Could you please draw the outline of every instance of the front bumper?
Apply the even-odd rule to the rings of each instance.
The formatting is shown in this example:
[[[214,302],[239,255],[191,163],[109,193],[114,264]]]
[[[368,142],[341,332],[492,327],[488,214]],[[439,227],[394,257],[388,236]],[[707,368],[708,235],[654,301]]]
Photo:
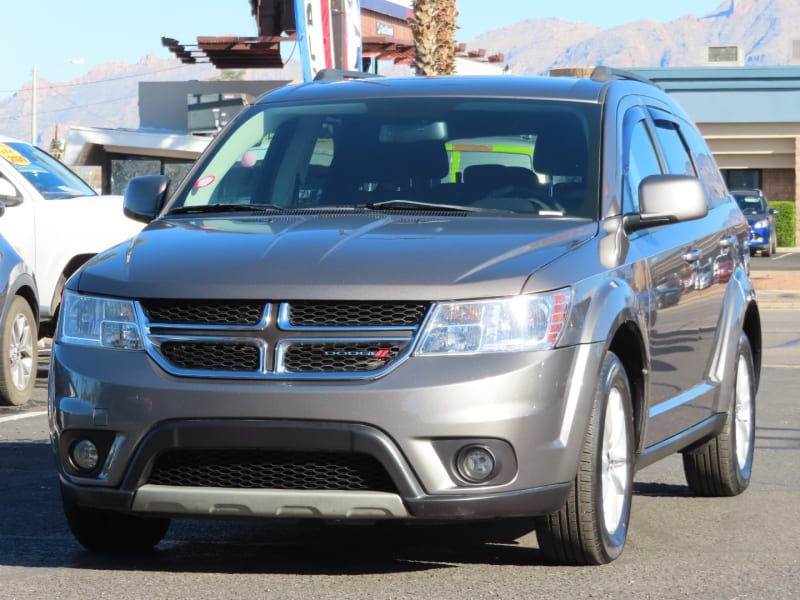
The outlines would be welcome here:
[[[749,245],[751,249],[759,249],[769,247],[771,239],[771,233],[770,228],[754,228],[751,222],[750,231]]]
[[[51,430],[64,494],[82,506],[174,516],[196,515],[352,519],[399,518],[475,518],[538,515],[555,511],[564,503],[574,477],[594,395],[594,383],[602,359],[603,345],[586,345],[545,352],[495,355],[411,358],[386,376],[373,381],[264,381],[198,380],[167,375],[143,353],[106,350],[55,344],[52,352],[49,396]],[[259,489],[194,485],[156,485],[149,481],[155,462],[167,452],[195,449],[250,449],[301,452],[357,453],[376,459],[394,484],[390,490]],[[455,464],[459,450],[470,443],[490,448],[498,462],[493,476],[481,485],[462,479]],[[97,472],[80,473],[69,459],[70,445],[84,434],[107,439]]]

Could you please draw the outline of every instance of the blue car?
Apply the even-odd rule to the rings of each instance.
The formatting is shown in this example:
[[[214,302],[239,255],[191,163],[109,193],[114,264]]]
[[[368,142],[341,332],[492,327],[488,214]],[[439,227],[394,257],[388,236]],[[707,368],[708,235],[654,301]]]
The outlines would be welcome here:
[[[779,210],[773,208],[769,208],[767,199],[761,190],[755,189],[753,190],[743,190],[731,192],[746,217],[750,227],[750,251],[752,256],[757,251],[761,252],[762,256],[769,256],[777,252],[777,238],[775,216]]]
[[[32,271],[5,238],[0,234],[0,406],[18,406],[26,403],[31,398],[36,381],[38,353],[37,345],[38,335],[38,292]],[[7,181],[0,177],[0,199]],[[5,210],[5,204],[0,200],[0,218]]]

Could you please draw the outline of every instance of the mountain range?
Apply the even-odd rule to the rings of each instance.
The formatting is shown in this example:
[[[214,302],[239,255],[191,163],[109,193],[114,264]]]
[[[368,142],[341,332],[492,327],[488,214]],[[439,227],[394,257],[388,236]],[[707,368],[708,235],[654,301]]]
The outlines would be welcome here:
[[[682,67],[708,65],[708,46],[738,46],[742,65],[753,66],[800,65],[800,34],[794,26],[800,22],[800,3],[795,0],[726,0],[708,15],[687,15],[666,23],[649,20],[637,20],[609,29],[556,19],[533,18],[520,23],[492,30],[466,43],[469,50],[484,49],[486,56],[502,52],[505,62],[514,74],[546,74],[551,68],[602,64],[620,67]],[[98,127],[138,127],[138,81],[203,80],[227,76],[208,64],[183,65],[176,59],[148,55],[135,64],[116,62],[97,65],[81,78],[65,83],[37,80],[37,142],[47,149],[57,130],[62,137],[70,125]],[[0,133],[30,140],[33,108],[31,83],[12,95],[0,99]],[[297,61],[291,61],[281,70],[249,70],[240,74],[246,79],[297,80],[300,72]],[[389,66],[382,71],[409,73]]]

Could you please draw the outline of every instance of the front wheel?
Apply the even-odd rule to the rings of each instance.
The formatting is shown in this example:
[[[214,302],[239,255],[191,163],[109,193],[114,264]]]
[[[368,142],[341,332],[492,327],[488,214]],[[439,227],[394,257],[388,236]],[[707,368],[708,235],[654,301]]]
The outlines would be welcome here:
[[[623,365],[616,355],[610,352],[605,357],[596,391],[594,406],[582,451],[578,471],[567,501],[559,511],[536,520],[537,541],[546,559],[559,564],[580,565],[597,565],[611,562],[621,554],[626,540],[631,508],[633,484],[633,440],[632,399],[629,381]]]
[[[752,352],[749,340],[745,334],[741,334],[739,344],[735,368],[735,381],[724,428],[715,437],[698,447],[683,453],[683,466],[688,485],[693,492],[702,496],[734,496],[743,492],[749,485],[753,461],[755,432],[755,407],[756,377]]]
[[[162,540],[170,524],[169,519],[163,518],[142,517],[93,508],[80,506],[62,495],[64,511],[69,527],[77,541],[88,550],[96,552],[110,552],[143,551],[151,549]]]
[[[17,296],[11,301],[5,320],[2,324],[2,336],[0,343],[0,405],[18,406],[26,403],[31,397],[36,380],[38,355],[36,322],[31,307],[24,298]]]

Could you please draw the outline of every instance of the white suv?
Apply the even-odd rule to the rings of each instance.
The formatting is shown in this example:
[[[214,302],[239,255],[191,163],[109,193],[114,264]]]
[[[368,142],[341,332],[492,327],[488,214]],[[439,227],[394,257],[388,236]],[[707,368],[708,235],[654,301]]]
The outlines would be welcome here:
[[[43,322],[40,333],[46,335],[52,330],[66,279],[95,254],[134,235],[141,229],[141,225],[123,215],[121,196],[98,196],[92,188],[66,166],[39,148],[24,142],[0,136],[0,200],[6,208],[4,216],[0,221],[0,232],[14,247],[34,271],[39,289],[40,314]]]

